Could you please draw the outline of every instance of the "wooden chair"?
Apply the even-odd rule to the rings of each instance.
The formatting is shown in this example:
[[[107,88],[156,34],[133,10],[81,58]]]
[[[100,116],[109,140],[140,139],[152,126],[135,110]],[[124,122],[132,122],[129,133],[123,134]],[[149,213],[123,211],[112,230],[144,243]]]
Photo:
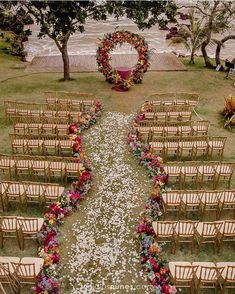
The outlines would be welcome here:
[[[219,268],[223,268],[222,272],[221,273],[221,280],[219,280],[219,285],[222,292],[222,294],[224,294],[226,290],[231,289],[235,289],[235,262],[217,262],[216,265]]]
[[[227,137],[211,137],[209,140],[208,144],[209,146],[209,154],[211,159],[215,152],[216,153],[218,154],[215,156],[219,156],[221,160],[223,159],[223,155],[224,151],[225,143],[227,139]]]
[[[25,190],[23,184],[21,184],[18,182],[9,182],[9,184],[6,192],[5,203],[6,210],[8,210],[9,204],[10,203],[16,203],[20,205],[20,209],[22,209],[24,201],[25,195]]]
[[[177,184],[178,184],[179,188],[181,188],[181,168],[180,166],[176,164],[171,164],[173,165],[167,165],[164,167],[165,173],[169,175],[169,180],[170,182],[174,179]]]
[[[25,257],[21,259],[20,263],[16,263],[12,262],[12,265],[16,274],[20,281],[20,283],[21,285],[26,284],[35,284],[36,280],[37,277],[42,268],[44,261],[44,259],[42,258],[29,257]]]
[[[199,166],[198,165],[198,170],[200,178],[200,184],[201,188],[204,184],[207,184],[208,185],[211,181],[212,183],[213,188],[215,188],[216,178],[216,171],[214,163],[208,163],[210,162],[203,164]]]
[[[192,126],[194,135],[206,135],[208,134],[208,130],[209,128],[210,122],[206,120],[200,120],[202,121],[198,121]]]
[[[168,214],[170,212],[177,212],[177,216],[180,210],[181,204],[181,191],[174,190],[176,191],[167,191],[162,194],[162,203],[163,207],[164,217],[165,219],[166,214]]]
[[[219,232],[222,226],[223,226],[223,222],[199,222],[196,229],[197,231],[198,238],[197,240],[199,249],[201,249],[203,244],[209,244],[209,243],[213,244],[214,248],[214,253],[216,252],[216,248],[218,244],[218,238]]]
[[[220,163],[216,165],[215,169],[217,180],[216,178],[215,189],[218,185],[220,180],[222,179],[224,183],[226,180],[228,184],[228,189],[230,189],[232,177],[233,176],[234,168],[235,164],[234,163],[224,162],[225,163]]]
[[[69,140],[59,140],[59,155],[61,156],[67,154],[65,155],[72,156],[73,152],[73,141]]]
[[[192,121],[184,121],[186,122],[182,122],[181,125],[178,126],[178,132],[179,136],[183,137],[186,136],[191,136],[193,135],[192,130]]]
[[[197,271],[198,267],[199,266],[194,266],[189,262],[177,261],[175,262],[169,262],[169,269],[172,282],[176,287],[183,288],[188,288],[190,292],[190,293],[194,293],[194,284],[195,272]]]
[[[155,238],[157,243],[170,243],[171,245],[171,251],[174,252],[175,252],[174,233],[174,228],[176,224],[176,222],[174,221],[157,221],[152,223],[153,229],[155,234]]]
[[[200,206],[199,191],[187,190],[189,191],[183,191],[182,195],[181,206],[181,210],[184,214],[187,219],[187,215],[190,211],[190,213],[196,213],[196,215],[198,215]]]
[[[16,177],[18,180],[21,176],[24,177],[32,177],[32,162],[31,160],[23,159],[19,159],[15,161],[15,171]]]
[[[32,134],[41,134],[42,130],[42,124],[36,123],[28,123],[27,126],[27,133]]]
[[[67,134],[69,126],[69,124],[56,124],[55,132],[58,134],[64,134],[62,135]]]
[[[43,200],[44,194],[46,189],[46,185],[41,184],[43,183],[27,182],[23,182],[23,184],[25,188],[25,202],[27,207],[28,203],[36,203],[40,205],[41,207]]]
[[[192,138],[188,137],[190,138],[187,138],[187,140],[183,139],[179,142],[179,158],[181,161],[185,152],[186,152],[188,157],[192,160],[193,158],[193,143]]]
[[[233,246],[235,245],[235,220],[226,220],[223,222],[223,226],[220,227],[219,232],[220,233],[219,240],[219,245],[223,244],[223,242],[232,242]]]
[[[50,134],[48,135],[56,134],[56,126],[58,125],[54,124],[42,124],[42,133],[45,134]]]
[[[24,250],[25,242],[25,240],[37,240],[37,234],[41,229],[43,225],[44,221],[44,219],[42,218],[23,218],[21,219],[17,218],[17,224],[18,230],[19,242],[21,250]]]
[[[34,180],[37,177],[41,177],[46,181],[48,181],[49,173],[49,169],[50,163],[48,161],[42,160],[37,160],[37,158],[35,158],[35,161],[32,161],[32,175]]]
[[[60,179],[62,183],[63,182],[65,177],[65,166],[66,166],[64,162],[59,161],[59,158],[55,158],[57,157],[53,158],[53,161],[50,161],[49,176],[49,181],[50,181],[55,178]]]
[[[167,137],[164,141],[165,158],[167,160],[168,157],[173,153],[174,156],[176,156],[177,161],[179,157],[179,138],[177,137]]]
[[[216,217],[216,219],[218,219],[219,213],[219,201],[218,194],[214,191],[205,191],[199,194],[200,200],[200,208],[199,212],[201,220],[203,220],[205,214],[206,214],[210,211],[214,212]]]
[[[193,143],[193,149],[192,151],[194,160],[197,156],[201,154],[204,158],[205,159],[207,159],[208,155],[208,139],[205,135],[205,137],[195,137],[192,139]]]
[[[23,133],[23,134],[27,133],[27,124],[23,123],[18,123],[14,124],[14,133]]]
[[[221,191],[218,198],[219,198],[219,209],[218,218],[220,218],[223,211],[232,211],[235,219],[235,190],[229,190],[227,191]]]
[[[195,162],[190,162],[190,165],[187,165],[181,166],[181,179],[180,183],[181,185],[181,189],[185,187],[185,186],[188,181],[192,184],[194,184],[195,187],[198,188],[199,177],[198,173],[198,169],[197,165],[199,165]]]
[[[0,247],[3,248],[5,239],[12,239],[12,238],[17,240],[19,246],[20,248],[20,242],[18,234],[17,217],[15,216],[4,216],[0,218]]]
[[[218,268],[214,263],[210,262],[193,262],[192,265],[194,266],[198,266],[198,270],[197,268],[196,273],[197,284],[196,289],[197,293],[199,292],[201,288],[208,289],[210,288],[216,290],[219,279],[223,268]]]
[[[78,163],[72,162],[67,162],[65,168],[65,180],[67,183],[68,179],[75,179],[79,178],[81,174],[80,169],[80,165]]]
[[[0,197],[1,207],[4,212],[5,208],[5,200],[6,194],[8,187],[9,183],[8,185],[8,182],[1,182],[0,185]]]
[[[11,294],[19,293],[19,281],[15,275],[14,269],[12,265],[12,263],[15,263],[16,264],[20,262],[20,258],[18,257],[12,257],[4,256],[0,256],[0,283],[4,284],[8,284],[9,288]],[[0,290],[5,291],[3,287],[2,286],[2,290],[0,287]],[[8,292],[3,293],[4,294]]]
[[[21,153],[25,154],[26,150],[27,142],[28,141],[22,138],[18,138],[15,134],[9,134],[10,140],[11,140],[12,152],[15,153]]]
[[[183,220],[185,221],[178,221],[174,227],[175,239],[175,243],[176,243],[175,247],[177,248],[180,243],[190,243],[191,245],[191,252],[193,252],[194,246],[194,241],[196,232],[196,228],[199,222],[197,221],[187,221]]]
[[[28,141],[27,139],[26,148],[26,153],[33,155],[34,154],[42,154],[43,148],[43,140],[35,139],[29,139]]]
[[[43,201],[45,205],[48,204],[54,203],[55,202],[59,202],[61,196],[64,191],[64,187],[58,186],[60,185],[52,184],[47,184],[47,186],[45,190],[44,197]]]
[[[3,155],[0,155],[0,170],[4,177],[8,178],[8,176],[11,181],[13,170],[14,172],[15,165],[15,161],[12,159],[8,157],[7,158]]]
[[[43,151],[44,155],[51,155],[49,154],[57,155],[59,151],[59,141],[53,138],[53,137],[47,136],[49,137],[44,137],[43,144]]]
[[[165,158],[165,152],[164,143],[162,139],[160,140],[159,138],[159,141],[155,142],[149,142],[150,147],[153,151],[154,152],[159,154],[159,156],[162,156],[160,157]]]

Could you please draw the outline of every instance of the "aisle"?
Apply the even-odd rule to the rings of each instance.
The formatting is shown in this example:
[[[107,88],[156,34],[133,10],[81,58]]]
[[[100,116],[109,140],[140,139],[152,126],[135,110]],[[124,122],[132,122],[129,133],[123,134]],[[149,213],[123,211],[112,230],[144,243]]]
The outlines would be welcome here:
[[[138,241],[134,237],[135,227],[137,226],[139,214],[143,209],[144,203],[150,192],[151,185],[149,180],[143,167],[138,167],[133,156],[129,151],[127,143],[127,132],[133,117],[119,113],[113,113],[109,112],[103,114],[101,121],[86,133],[83,137],[85,150],[92,163],[92,168],[95,179],[95,183],[94,192],[88,198],[88,200],[82,203],[77,217],[72,229],[75,241],[70,248],[69,256],[69,260],[66,266],[69,274],[69,283],[72,289],[72,294],[95,293],[150,293],[145,287],[149,287],[144,280],[140,266]],[[69,238],[69,234],[65,238]]]

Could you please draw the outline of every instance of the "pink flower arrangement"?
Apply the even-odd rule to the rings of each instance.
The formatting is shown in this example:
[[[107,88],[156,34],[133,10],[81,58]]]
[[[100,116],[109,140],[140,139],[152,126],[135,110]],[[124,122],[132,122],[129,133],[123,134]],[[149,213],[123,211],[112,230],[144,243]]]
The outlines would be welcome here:
[[[71,186],[71,189],[64,192],[60,197],[60,201],[56,203],[52,203],[49,207],[47,212],[44,215],[44,221],[42,229],[38,234],[38,240],[40,244],[39,251],[39,256],[45,259],[42,271],[38,275],[36,284],[33,289],[36,293],[43,294],[60,294],[61,292],[60,286],[61,282],[56,269],[60,262],[59,241],[59,234],[60,234],[58,226],[62,224],[65,218],[72,210],[77,208],[83,196],[85,196],[91,188],[92,184],[92,178],[90,168],[90,162],[83,153],[81,136],[78,134],[84,129],[86,129],[96,122],[97,117],[99,116],[102,109],[100,102],[98,99],[95,103],[95,109],[94,114],[92,111],[86,115],[86,124],[75,123],[71,124],[68,129],[68,134],[73,141],[73,146],[75,161],[83,165],[83,171],[79,178],[74,181]]]
[[[154,231],[152,226],[152,222],[157,220],[162,214],[161,197],[163,190],[164,190],[168,180],[168,174],[166,174],[162,165],[163,159],[150,151],[150,146],[139,141],[136,129],[136,124],[134,124],[131,131],[128,135],[128,141],[132,151],[135,156],[139,161],[139,163],[145,166],[149,170],[150,176],[152,176],[154,183],[153,191],[145,206],[145,210],[141,214],[141,219],[136,231],[137,236],[140,242],[141,248],[140,254],[142,259],[142,263],[143,269],[146,274],[149,281],[156,289],[157,293],[172,294],[177,293],[176,287],[172,285],[170,279],[166,261],[161,258],[161,247],[155,242],[154,235]],[[144,119],[144,114],[138,114],[135,120],[137,124]],[[150,106],[147,103],[146,106]]]

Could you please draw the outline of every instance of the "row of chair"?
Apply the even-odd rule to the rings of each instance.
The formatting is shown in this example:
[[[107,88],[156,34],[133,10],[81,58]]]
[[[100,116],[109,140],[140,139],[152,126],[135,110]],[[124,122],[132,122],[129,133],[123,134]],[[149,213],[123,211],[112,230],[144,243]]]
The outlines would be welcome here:
[[[0,282],[3,284],[7,284],[10,286],[14,293],[19,293],[21,286],[27,284],[35,284],[37,277],[41,270],[43,266],[44,262],[44,258],[26,257],[21,258],[17,257],[0,256]]]
[[[74,121],[78,121],[83,115],[83,113],[78,111],[69,111],[65,110],[65,111],[44,110],[29,110],[25,109],[7,108],[6,111],[6,119],[9,121],[13,121],[14,123],[21,122],[34,122],[34,119],[36,120],[35,122],[42,122],[48,120],[48,118],[55,119],[53,118],[57,119],[58,118],[63,119],[63,123],[69,123]],[[22,121],[21,117],[23,117]]]
[[[212,289],[216,292],[219,287],[220,293],[224,294],[226,290],[233,289],[235,288],[235,262],[215,262],[217,263],[209,262],[195,262],[175,261],[173,262],[169,262],[169,270],[172,283],[178,288],[188,288],[191,293],[200,293],[200,289]]]
[[[173,162],[165,164],[164,167],[165,172],[169,175],[169,181],[171,184],[174,180],[177,183],[180,189],[183,189],[187,183],[193,184],[196,188],[201,187],[206,184],[212,183],[213,190],[218,187],[219,182],[223,183],[227,183],[229,189],[230,189],[232,176],[233,174],[235,165],[234,162],[212,162],[214,161],[200,162],[186,161],[184,162]]]
[[[187,121],[192,119],[192,111],[165,111],[161,112],[146,112],[142,113],[143,121],[147,120],[154,121],[166,121],[164,122],[171,121]]]
[[[221,160],[223,159],[225,144],[227,137],[216,137],[202,136],[198,136],[176,137],[178,136],[170,137],[158,137],[160,136],[154,137],[152,135],[151,141],[148,142],[152,151],[159,153],[162,156],[164,160],[167,160],[171,155],[175,156],[177,160],[182,160],[183,157],[188,157],[192,160],[196,159],[199,156],[204,156],[205,159],[212,158],[214,155]]]
[[[214,212],[217,220],[220,219],[222,212],[229,211],[233,212],[235,219],[235,190],[219,190],[217,191],[213,190],[209,191],[195,190],[171,190],[165,191],[162,195],[162,202],[164,214],[165,219],[166,214],[175,212],[178,214],[176,215],[183,214],[185,218],[189,212],[194,213],[203,221],[204,216],[208,214],[209,211]]]
[[[144,120],[139,119],[141,120],[136,119],[138,120],[134,126],[138,128],[138,127],[141,128],[157,127],[155,128],[162,127],[185,127],[187,130],[189,126],[190,127],[197,125],[198,121],[189,120],[181,121],[166,121],[148,120],[143,119]],[[142,118],[142,114],[141,117]]]
[[[59,201],[60,197],[64,191],[64,187],[58,185],[58,184],[34,182],[22,182],[2,181],[0,184],[0,196],[1,206],[3,210],[8,210],[9,203],[15,203],[20,204],[21,209],[25,208],[30,203],[38,203],[41,207],[44,205]]]
[[[68,131],[69,127],[69,124],[59,124],[53,123],[55,124],[34,123],[18,123],[14,125],[14,131],[15,133],[24,134],[37,134],[39,135],[44,134],[48,135],[49,134],[62,135],[66,135]]]
[[[91,110],[94,106],[95,108],[95,100],[78,100],[70,98],[61,98],[49,97],[45,99],[47,100],[46,101],[48,109],[52,109],[63,110],[63,109],[70,110],[77,110],[82,111]]]
[[[157,105],[149,104],[147,101],[141,108],[139,112],[139,113],[158,112],[165,112],[182,111],[191,111],[193,110],[193,106],[191,105],[184,105],[170,104],[166,104],[166,102],[163,103],[165,104]]]
[[[0,247],[3,248],[4,244],[4,240],[13,238],[17,240],[18,245],[21,250],[24,250],[25,246],[25,240],[37,240],[37,235],[41,229],[43,225],[44,221],[44,218],[21,217],[17,216],[3,216],[1,217],[0,218]]]
[[[187,124],[182,124],[179,122],[171,122],[171,124],[167,124],[166,122],[159,123],[155,126],[140,126],[136,127],[137,134],[139,139],[143,137],[148,137],[148,141],[149,139],[150,141],[153,136],[188,136],[207,135],[208,133],[209,125],[210,125],[209,121],[204,120],[200,121],[192,122],[194,121],[188,121]]]
[[[66,138],[64,139],[53,139],[53,135],[49,136],[44,135],[44,137],[40,139],[22,139],[24,138],[22,137],[27,135],[22,135],[21,139],[18,139],[16,135],[14,134],[10,134],[12,150],[13,153],[34,154],[39,155],[56,155],[61,156],[63,155],[72,156],[73,152],[73,146],[74,142],[71,140],[69,140],[68,136],[63,136]],[[33,137],[33,134],[29,136]]]
[[[74,158],[66,157],[60,157],[28,156],[11,156],[4,155],[0,157],[0,172],[7,178],[11,179],[15,177],[17,179],[24,177],[29,178],[34,181],[37,178],[43,178],[46,182],[50,181],[54,179],[67,182],[68,179],[75,179],[80,177],[81,173],[84,169],[84,166],[82,162],[76,162]]]
[[[220,221],[210,222],[203,222],[184,220],[178,221],[157,221],[152,223],[156,241],[158,243],[170,243],[172,251],[174,253],[177,247],[180,243],[187,243],[191,244],[192,253],[194,248],[194,244],[197,243],[199,251],[204,244],[213,244],[214,248],[214,252],[219,251],[220,245],[224,242],[230,242],[234,247],[235,243],[235,221],[231,220]]]

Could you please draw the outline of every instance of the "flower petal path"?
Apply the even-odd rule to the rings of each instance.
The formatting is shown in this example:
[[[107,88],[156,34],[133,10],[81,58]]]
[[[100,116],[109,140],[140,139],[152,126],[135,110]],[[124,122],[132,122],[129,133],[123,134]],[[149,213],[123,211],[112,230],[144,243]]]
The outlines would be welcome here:
[[[141,166],[137,167],[135,159],[130,156],[130,151],[126,139],[128,128],[132,120],[132,116],[114,112],[110,112],[103,115],[99,123],[87,132],[83,137],[85,149],[91,161],[95,179],[94,192],[83,204],[72,227],[73,237],[71,237],[71,230],[65,231],[63,242],[72,243],[68,256],[64,256],[65,270],[69,284],[69,293],[77,294],[90,293],[150,293],[142,273],[139,258],[139,243],[135,236],[136,224],[143,206],[150,191],[150,181]]]

